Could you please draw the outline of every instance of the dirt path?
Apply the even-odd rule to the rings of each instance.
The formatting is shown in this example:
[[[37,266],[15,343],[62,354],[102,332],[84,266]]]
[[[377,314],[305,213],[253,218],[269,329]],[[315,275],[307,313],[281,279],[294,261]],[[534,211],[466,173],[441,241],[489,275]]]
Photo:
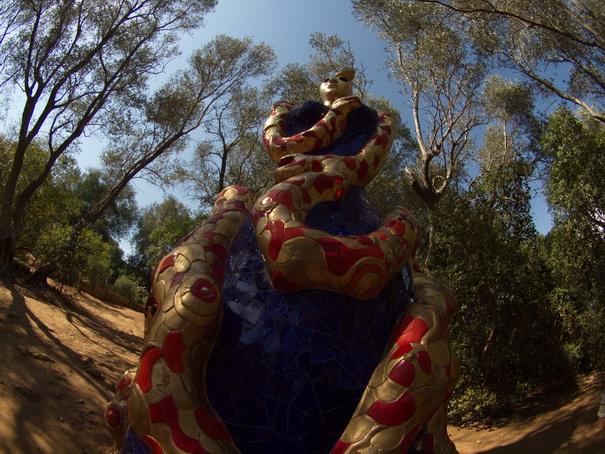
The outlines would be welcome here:
[[[0,420],[0,453],[23,454],[43,453],[98,454],[112,454],[112,442],[104,424],[104,406],[112,394],[113,386],[124,371],[136,363],[142,340],[143,315],[129,309],[105,303],[85,294],[72,293],[71,302],[65,302],[49,292],[35,292],[17,285],[0,284],[0,398],[3,404]],[[555,409],[528,420],[511,422],[495,430],[470,430],[451,427],[449,431],[461,454],[483,453],[504,454],[580,453],[605,454],[605,431],[594,431],[599,392],[604,384],[594,379],[586,381],[577,391],[564,396],[556,396]]]
[[[450,437],[455,443],[460,454],[477,454],[481,453],[502,454],[605,454],[605,431],[596,430],[596,416],[600,394],[604,383],[593,377],[588,377],[578,388],[569,394],[552,396],[554,403],[550,405],[557,408],[527,419],[509,422],[505,426],[491,430],[473,430],[450,427]]]
[[[142,342],[143,315],[131,310],[106,304],[85,294],[72,298],[73,304],[67,304],[57,298],[47,301],[52,292],[34,293],[21,287],[1,285],[0,290],[0,339],[2,359],[0,366],[0,398],[4,404],[0,422],[0,453],[23,454],[42,453],[110,453],[112,443],[104,423],[104,406],[111,396],[114,384],[125,370],[135,364]]]

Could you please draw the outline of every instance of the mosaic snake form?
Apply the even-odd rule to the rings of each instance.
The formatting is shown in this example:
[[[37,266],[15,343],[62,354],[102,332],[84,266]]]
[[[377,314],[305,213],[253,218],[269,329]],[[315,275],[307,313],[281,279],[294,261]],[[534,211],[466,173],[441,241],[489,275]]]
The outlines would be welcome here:
[[[320,202],[342,200],[351,185],[364,186],[372,180],[386,160],[393,136],[390,115],[380,114],[374,135],[355,156],[315,154],[342,135],[346,128],[348,113],[360,106],[358,98],[346,96],[336,100],[322,119],[302,133],[285,138],[285,122],[294,105],[284,100],[275,104],[263,132],[264,146],[279,166],[275,173],[276,185],[255,201],[252,193],[243,187],[228,187],[219,194],[210,218],[181,241],[154,271],[152,292],[147,308],[144,348],[137,368],[125,373],[106,412],[106,420],[119,447],[128,424],[154,453],[239,453],[227,429],[209,403],[205,387],[205,368],[222,321],[222,286],[229,249],[245,218],[251,216],[271,283],[276,290],[287,293],[308,289],[321,289],[343,293],[360,300],[370,300],[380,293],[391,277],[405,266],[410,267],[416,294],[414,301],[396,324],[383,358],[376,368],[353,416],[331,453],[407,453],[413,448],[414,452],[456,453],[445,431],[445,406],[458,378],[458,364],[449,346],[447,327],[456,308],[456,300],[447,287],[423,273],[413,258],[419,241],[419,227],[411,214],[403,208],[395,208],[384,217],[381,226],[373,232],[357,236],[339,236],[309,227],[303,222],[312,207]]]

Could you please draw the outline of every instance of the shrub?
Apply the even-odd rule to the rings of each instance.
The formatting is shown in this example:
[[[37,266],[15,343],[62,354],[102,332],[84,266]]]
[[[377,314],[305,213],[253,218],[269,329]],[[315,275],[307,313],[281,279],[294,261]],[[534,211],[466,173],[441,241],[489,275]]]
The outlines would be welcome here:
[[[125,274],[121,274],[116,280],[113,285],[113,291],[123,297],[135,303],[139,304],[147,297],[147,292],[145,289],[135,277]]]

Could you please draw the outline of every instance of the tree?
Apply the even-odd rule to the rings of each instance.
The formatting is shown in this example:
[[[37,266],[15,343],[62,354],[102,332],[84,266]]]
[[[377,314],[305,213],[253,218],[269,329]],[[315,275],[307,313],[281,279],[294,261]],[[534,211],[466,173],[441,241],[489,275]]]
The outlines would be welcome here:
[[[135,191],[131,185],[127,185],[106,208],[101,216],[94,225],[94,228],[106,242],[110,239],[118,241],[127,235],[137,218],[137,213],[138,209],[135,197]],[[82,207],[81,212],[87,213],[93,209],[108,191],[110,187],[109,175],[98,169],[90,169],[81,176],[74,189],[75,194],[82,203]]]
[[[409,96],[414,122],[414,129],[419,153],[415,166],[408,168],[408,175],[414,192],[421,198],[428,212],[429,223],[427,261],[434,243],[435,224],[432,220],[432,213],[452,181],[464,173],[464,166],[473,150],[472,132],[485,122],[481,107],[481,89],[486,73],[485,62],[476,58],[466,40],[459,23],[452,15],[443,14],[438,8],[428,5],[402,2],[398,0],[358,0],[353,2],[355,15],[386,41],[389,54],[387,62],[392,78],[400,84],[405,94]]]
[[[172,196],[159,203],[154,203],[142,209],[139,218],[136,223],[135,232],[132,239],[133,251],[129,259],[129,263],[136,271],[138,276],[142,278],[145,283],[150,281],[152,270],[166,254],[170,252],[179,240],[201,223],[202,218],[194,218],[190,210]]]
[[[605,21],[605,14],[601,0],[584,0],[580,1],[560,0],[543,1],[539,0],[501,0],[496,2],[489,0],[416,0],[441,6],[468,19],[470,37],[484,53],[498,56],[502,65],[518,71],[542,89],[579,106],[599,122],[605,122],[605,37],[602,32]]]
[[[3,190],[0,211],[0,275],[9,273],[27,205],[50,174],[60,156],[72,151],[79,137],[106,123],[126,104],[135,102],[145,87],[149,75],[158,73],[165,61],[175,53],[174,45],[176,32],[191,30],[199,25],[204,14],[214,7],[215,0],[142,0],[135,2],[56,2],[51,0],[16,1],[5,2],[0,10],[0,92],[5,98],[12,95],[15,86],[21,91],[16,144]],[[47,154],[45,164],[23,189],[18,190],[25,158],[36,138],[44,139]]]
[[[564,331],[560,340],[575,371],[605,370],[605,364],[601,350],[605,337],[605,237],[605,193],[602,182],[605,177],[605,130],[602,124],[589,117],[581,119],[564,107],[550,116],[543,142],[544,150],[549,159],[547,187],[548,203],[554,214],[554,226],[546,240],[546,252],[553,279],[554,287],[550,296],[553,312],[557,314]]]
[[[140,98],[136,104],[126,107],[107,124],[110,144],[103,156],[103,161],[110,178],[110,185],[107,191],[93,208],[81,216],[75,225],[65,249],[53,259],[38,268],[29,280],[41,283],[67,260],[79,239],[79,232],[96,221],[114,201],[131,180],[162,155],[181,150],[186,146],[189,134],[197,129],[214,109],[220,109],[219,101],[234,89],[252,78],[266,74],[272,67],[275,58],[272,49],[264,44],[253,45],[250,38],[237,39],[221,35],[193,53],[189,61],[189,68],[176,73],[150,97]]]
[[[258,193],[273,184],[272,172],[274,165],[264,149],[260,140],[263,124],[266,119],[269,100],[258,88],[238,87],[216,108],[204,123],[204,127],[207,139],[198,145],[193,159],[188,165],[183,178],[186,185],[197,200],[201,201],[203,207],[209,210],[213,204],[216,196],[225,186],[235,184],[245,186]]]

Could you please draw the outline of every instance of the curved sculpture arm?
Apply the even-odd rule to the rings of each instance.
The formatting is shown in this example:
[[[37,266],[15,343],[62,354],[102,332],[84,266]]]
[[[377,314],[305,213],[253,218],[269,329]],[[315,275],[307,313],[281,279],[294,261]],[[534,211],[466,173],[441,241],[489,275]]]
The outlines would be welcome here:
[[[185,453],[239,453],[230,434],[209,403],[204,382],[206,365],[222,321],[222,289],[226,261],[230,247],[253,203],[254,194],[245,188],[233,186],[225,189],[219,194],[210,218],[184,238],[174,250],[160,262],[153,275],[151,316],[146,318],[145,344],[136,373],[128,376],[128,383],[119,389],[118,404],[127,399],[128,421],[138,436],[156,452]],[[120,411],[119,406],[113,405],[111,411]]]
[[[304,172],[324,172],[341,174],[350,185],[365,186],[374,179],[386,161],[394,136],[391,114],[384,113],[379,116],[376,131],[359,153],[353,156],[325,155],[311,155],[293,154],[282,157],[274,174],[276,183]]]
[[[345,196],[348,185],[342,175],[307,171],[278,184],[256,202],[252,215],[256,230],[260,251],[263,256],[274,287],[281,292],[291,292],[306,289],[321,289],[340,292],[361,300],[371,299],[377,296],[391,277],[412,257],[419,239],[419,229],[414,219],[408,211],[402,208],[395,209],[385,217],[379,229],[366,235],[354,236],[336,236],[304,225],[304,219],[314,204],[327,200],[340,200]]]
[[[422,434],[422,443],[428,447],[426,452],[453,454],[458,453],[446,433],[445,416],[447,401],[454,389],[459,376],[458,360],[450,348],[447,329],[457,306],[456,300],[450,289],[442,283],[425,275],[412,259],[411,263],[413,283],[417,293],[415,301],[403,315],[395,327],[384,357],[374,372],[358,406],[342,437],[332,450],[330,454],[376,453],[407,453],[425,425],[427,430]]]
[[[290,137],[284,137],[286,129],[285,125],[286,119],[295,104],[284,100],[276,102],[272,107],[270,117],[266,122],[262,133],[263,143],[273,160],[277,162],[284,156],[295,153],[304,153],[321,149],[327,146],[343,134],[346,128],[346,117],[350,111],[360,106],[359,98],[351,96],[338,99],[322,119],[307,130]]]

